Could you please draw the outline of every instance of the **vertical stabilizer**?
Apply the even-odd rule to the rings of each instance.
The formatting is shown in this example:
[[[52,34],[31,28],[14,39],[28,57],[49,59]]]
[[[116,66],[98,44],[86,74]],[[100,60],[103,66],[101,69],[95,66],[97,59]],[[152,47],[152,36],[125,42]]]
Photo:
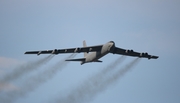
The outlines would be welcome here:
[[[86,42],[84,39],[83,43],[83,47],[87,47]],[[88,53],[86,52],[84,52],[84,57],[86,57]]]

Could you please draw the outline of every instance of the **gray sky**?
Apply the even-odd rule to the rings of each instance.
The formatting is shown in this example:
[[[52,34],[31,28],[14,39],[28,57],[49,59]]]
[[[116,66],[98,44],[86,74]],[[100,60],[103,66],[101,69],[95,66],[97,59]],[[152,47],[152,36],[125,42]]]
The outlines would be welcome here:
[[[0,0],[0,73],[2,77],[13,70],[20,65],[29,61],[33,61],[46,56],[26,55],[22,54],[29,50],[42,50],[59,48],[80,47],[82,46],[82,41],[86,39],[87,45],[93,45],[102,44],[112,40],[116,43],[116,46],[126,49],[132,49],[135,51],[144,52],[148,52],[149,54],[158,55],[160,58],[156,60],[149,60],[143,59],[130,71],[106,88],[100,92],[95,94],[93,98],[87,99],[87,102],[94,103],[115,103],[119,102],[128,103],[171,103],[180,103],[180,82],[179,77],[180,67],[179,63],[180,43],[180,0],[174,0],[110,0],[71,0],[67,1],[63,0],[14,0]],[[24,96],[16,99],[13,103],[31,103],[50,102],[66,96],[72,91],[81,86],[82,83],[95,74],[107,66],[114,60],[120,56],[109,54],[102,58],[103,63],[90,63],[81,66],[79,62],[72,62],[67,64],[62,71],[57,72],[53,77]],[[12,91],[16,91],[20,90],[28,77],[23,76],[20,79],[12,82],[6,87],[1,88],[1,90],[6,92],[0,92],[0,96]],[[68,55],[61,54],[56,56],[49,62],[38,68],[40,69],[49,68],[54,64],[61,60]],[[120,69],[134,59],[131,57],[127,57],[123,64],[121,64],[116,68]],[[35,71],[29,74],[29,77],[35,74],[41,71]],[[83,54],[78,54],[75,58],[83,57]]]

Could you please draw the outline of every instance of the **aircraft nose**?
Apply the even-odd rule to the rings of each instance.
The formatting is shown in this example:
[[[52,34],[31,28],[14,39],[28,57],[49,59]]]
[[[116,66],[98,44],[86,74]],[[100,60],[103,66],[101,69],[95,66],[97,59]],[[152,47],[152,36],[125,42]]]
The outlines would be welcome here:
[[[110,42],[111,48],[113,48],[115,47],[115,43],[113,41],[111,44]]]
[[[110,43],[112,47],[115,47],[115,42],[113,41],[108,42]]]
[[[115,45],[114,43],[109,43],[109,49],[110,51],[114,51]]]

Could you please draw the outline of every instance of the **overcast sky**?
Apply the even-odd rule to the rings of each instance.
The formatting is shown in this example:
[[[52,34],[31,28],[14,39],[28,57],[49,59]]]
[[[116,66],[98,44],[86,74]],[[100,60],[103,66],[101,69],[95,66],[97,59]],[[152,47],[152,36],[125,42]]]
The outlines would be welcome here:
[[[82,41],[86,40],[88,46],[103,44],[109,41],[113,40],[116,46],[125,49],[132,49],[139,52],[147,52],[150,54],[159,56],[158,60],[152,60],[142,59],[129,71],[115,81],[109,84],[103,89],[92,96],[83,97],[77,102],[102,103],[115,103],[119,102],[126,103],[179,103],[180,101],[180,66],[179,62],[180,56],[180,11],[180,0],[67,0],[0,0],[0,77],[2,78],[24,63],[33,62],[48,55],[42,55],[38,56],[34,55],[24,55],[24,52],[30,50],[40,50],[55,49],[75,47],[82,47]],[[59,102],[61,98],[65,98],[79,88],[80,88],[93,76],[105,68],[120,56],[109,54],[101,59],[103,63],[89,63],[82,65],[77,62],[70,62],[62,68],[64,69],[55,73],[51,78],[37,86],[33,90],[29,91],[24,95],[17,98],[13,99],[13,103],[38,103]],[[1,98],[8,93],[21,90],[26,83],[28,76],[23,76],[12,82],[7,82],[8,86],[4,87],[0,85],[0,94]],[[36,69],[46,70],[50,69],[53,65],[71,54],[61,54],[52,58],[52,60]],[[126,57],[125,61],[115,69],[122,69],[127,64],[135,58],[130,57]],[[31,77],[41,71],[35,71],[28,74]],[[75,58],[81,58],[84,54],[78,54]]]

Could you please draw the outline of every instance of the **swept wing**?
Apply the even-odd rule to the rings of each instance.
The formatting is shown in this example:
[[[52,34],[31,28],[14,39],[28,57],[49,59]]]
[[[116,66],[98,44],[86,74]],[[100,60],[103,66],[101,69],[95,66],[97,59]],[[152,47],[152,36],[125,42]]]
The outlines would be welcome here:
[[[68,53],[76,53],[87,52],[91,52],[100,51],[103,45],[96,45],[98,46],[94,46],[82,47],[72,48],[64,49],[60,49],[48,50],[34,51],[28,51],[23,54],[38,54],[36,55],[45,54],[53,54]]]
[[[113,52],[110,53],[123,55],[130,56],[139,57],[151,59],[156,59],[159,57],[157,56],[150,55],[147,53],[143,53],[135,52],[132,50],[126,50],[121,48],[115,47]]]

